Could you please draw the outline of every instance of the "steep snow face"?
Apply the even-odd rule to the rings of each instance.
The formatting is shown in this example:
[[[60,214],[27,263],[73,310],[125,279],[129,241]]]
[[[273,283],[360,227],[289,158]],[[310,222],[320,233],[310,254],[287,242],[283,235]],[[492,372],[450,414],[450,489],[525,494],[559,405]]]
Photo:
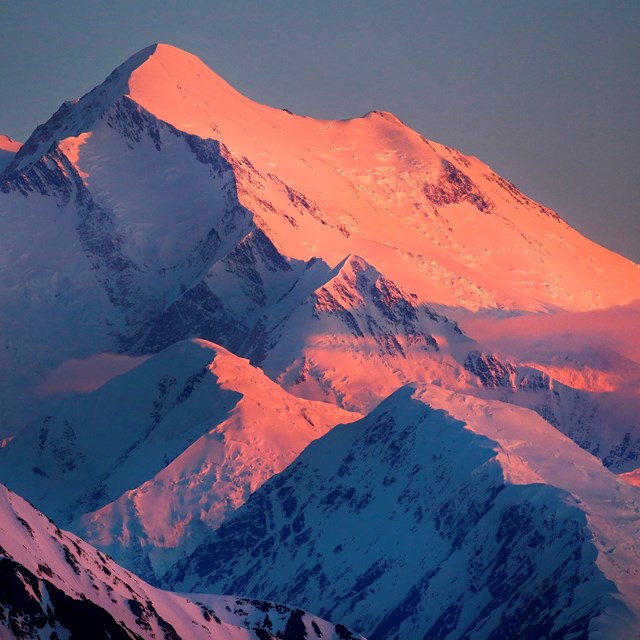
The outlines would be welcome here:
[[[8,172],[15,177],[55,145],[70,137],[77,141],[122,100],[131,101],[160,121],[203,140],[217,140],[223,144],[223,155],[233,167],[242,204],[255,214],[258,224],[288,256],[305,262],[317,255],[333,266],[351,252],[373,261],[390,277],[418,295],[420,300],[465,307],[550,308],[590,308],[625,302],[637,296],[640,274],[636,265],[591,243],[561,222],[554,213],[531,201],[478,160],[424,139],[390,114],[373,111],[363,117],[345,121],[319,121],[260,105],[241,95],[194,56],[167,45],[153,45],[130,58],[102,84],[80,100],[66,105],[27,141]],[[70,155],[90,183],[97,166],[70,151]],[[141,127],[135,122],[129,133]]]
[[[638,574],[640,555],[635,533],[640,522],[639,491],[623,482],[532,411],[426,386],[402,388],[362,421],[336,429],[310,445],[289,468],[268,482],[204,544],[167,574],[166,582],[182,589],[243,591],[257,597],[282,598],[346,620],[373,638],[547,637],[632,637],[639,632],[640,580]]]
[[[201,282],[210,267],[234,248],[251,229],[251,214],[237,202],[233,170],[221,155],[219,143],[192,137],[158,121],[124,96],[103,112],[90,131],[52,143],[46,155],[25,165],[20,172],[10,166],[0,199],[0,215],[3,231],[0,235],[0,292],[3,333],[0,372],[5,405],[10,407],[19,391],[37,386],[40,375],[71,358],[80,358],[107,351],[127,350],[136,353],[157,351],[180,339],[192,337],[213,338],[230,346],[239,344],[251,328]],[[19,428],[20,421],[9,411],[10,424],[0,425],[9,435]],[[27,158],[18,155],[13,166],[24,164]]]
[[[1,451],[2,480],[140,575],[152,579],[195,546],[269,477],[285,468],[306,445],[335,425],[361,417],[328,404],[301,400],[286,393],[259,370],[220,347],[204,341],[180,342],[91,394],[63,403],[56,412],[26,429]]]
[[[446,638],[465,628],[473,635],[578,635],[584,629],[615,634],[616,602],[624,623],[627,603],[638,602],[636,568],[634,487],[623,484],[531,412],[494,402],[501,399],[530,408],[619,472],[638,467],[637,404],[621,405],[616,391],[637,399],[634,358],[603,362],[600,351],[583,362],[496,354],[463,334],[455,322],[479,310],[487,317],[536,312],[598,309],[632,301],[640,290],[640,268],[585,239],[474,158],[425,139],[388,113],[375,112],[347,121],[319,121],[254,103],[232,88],[195,57],[167,45],[153,45],[132,57],[85,97],[65,104],[12,155],[0,179],[0,476],[150,579],[199,543],[255,490],[257,497],[221,530],[213,560],[194,554],[202,579],[219,562],[221,580],[237,569],[236,585],[316,600],[326,612],[343,611],[379,637],[406,637],[418,628]],[[48,372],[103,354],[146,355],[163,352],[86,397],[62,402],[12,440],[34,405],[33,388],[45,392]],[[293,398],[226,348],[249,358],[285,389],[299,396],[366,411],[405,382],[427,382],[475,396],[466,399],[435,388],[396,395],[353,431],[342,428],[277,479],[258,490],[267,477],[283,469],[310,441],[355,416],[333,407]],[[290,563],[267,574],[255,563],[274,556]],[[626,341],[636,328],[638,307],[632,303]],[[222,345],[181,341],[199,337]],[[343,540],[349,526],[364,530]],[[41,395],[40,407],[55,400]]]
[[[194,596],[188,599],[150,586],[74,535],[65,532],[20,497],[0,485],[0,635],[4,638],[85,637],[127,639],[134,637],[147,639],[268,640],[276,637],[297,640],[323,637],[331,640],[362,639],[343,626],[331,624],[301,610],[271,603],[234,597],[214,596]]]
[[[128,87],[131,98],[160,119],[197,136],[223,140],[237,173],[241,202],[256,214],[276,244],[287,248],[289,256],[305,260],[317,255],[333,266],[350,252],[372,260],[393,278],[428,301],[473,308],[502,306],[522,308],[552,307],[585,309],[631,300],[637,296],[640,273],[635,265],[589,242],[561,222],[554,213],[533,202],[475,158],[421,138],[391,114],[373,111],[362,118],[345,121],[318,121],[254,103],[238,93],[192,55],[165,45],[159,45],[131,74]]]
[[[251,215],[237,202],[233,169],[221,156],[220,144],[186,135],[148,115],[129,99],[121,98],[94,123],[92,131],[63,139],[52,146],[50,152],[7,183],[5,226],[10,233],[5,239],[7,266],[11,279],[4,286],[3,297],[24,315],[12,281],[24,283],[31,294],[26,298],[33,316],[27,326],[39,328],[37,315],[47,313],[48,323],[67,312],[58,323],[69,322],[68,309],[80,306],[76,298],[97,290],[108,305],[92,303],[90,309],[102,325],[99,338],[106,333],[127,347],[140,340],[168,307],[198,284],[211,265],[231,251],[250,229]],[[25,255],[20,254],[28,229],[41,231],[42,239]],[[43,300],[42,288],[46,283],[52,292]],[[53,333],[56,338],[63,329],[53,325]],[[43,273],[39,281],[33,273]]]

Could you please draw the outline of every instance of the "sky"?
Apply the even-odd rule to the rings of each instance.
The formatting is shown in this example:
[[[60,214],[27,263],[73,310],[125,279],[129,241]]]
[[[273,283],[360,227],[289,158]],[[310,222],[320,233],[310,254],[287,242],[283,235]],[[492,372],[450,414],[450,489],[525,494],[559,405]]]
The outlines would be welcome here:
[[[480,158],[530,196],[558,212],[569,224],[599,243],[640,263],[640,47],[640,3],[636,0],[473,0],[365,0],[226,0],[112,0],[108,2],[65,0],[0,0],[0,132],[22,141],[64,101],[82,96],[128,57],[153,42],[166,42],[192,52],[242,93],[257,101],[320,118],[353,118],[374,109],[390,111],[426,137]]]

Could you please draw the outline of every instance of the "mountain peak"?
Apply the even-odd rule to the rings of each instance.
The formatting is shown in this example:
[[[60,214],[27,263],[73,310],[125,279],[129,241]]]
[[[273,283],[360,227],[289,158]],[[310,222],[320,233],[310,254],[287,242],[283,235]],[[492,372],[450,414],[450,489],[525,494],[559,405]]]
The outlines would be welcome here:
[[[171,44],[158,42],[147,46],[131,56],[127,61],[133,61],[137,59],[147,60],[151,58],[161,60],[165,63],[182,64],[187,64],[195,62],[203,65],[202,61],[195,55]]]
[[[399,118],[394,114],[390,112],[382,110],[372,110],[364,114],[363,118],[371,119],[378,118],[385,120],[392,123],[400,125],[406,127],[405,123]]]
[[[360,255],[405,290],[415,292],[422,303],[477,309],[501,307],[535,310],[559,308],[585,309],[625,303],[637,297],[638,267],[577,236],[551,211],[534,202],[486,166],[449,147],[430,142],[388,112],[374,111],[352,120],[319,120],[264,105],[245,97],[193,55],[171,45],[153,44],[130,57],[101,84],[81,99],[64,104],[47,123],[39,127],[15,156],[8,156],[3,177],[12,184],[45,154],[61,152],[94,194],[108,195],[108,205],[119,211],[123,201],[113,194],[117,184],[129,185],[128,175],[157,164],[153,188],[135,200],[153,220],[159,220],[158,208],[149,206],[149,197],[165,192],[183,193],[170,187],[166,176],[201,176],[184,193],[200,193],[203,188],[221,193],[201,171],[172,153],[157,154],[165,141],[168,152],[177,136],[193,156],[191,135],[198,138],[207,157],[213,152],[233,178],[239,206],[253,213],[255,223],[287,257],[307,261],[316,256],[333,266],[349,253]],[[176,211],[193,207],[191,201],[161,207],[171,221]],[[209,208],[202,206],[198,220],[208,229]],[[111,156],[113,144],[136,153]],[[152,140],[149,157],[139,142]],[[114,160],[108,163],[95,162],[96,154]],[[188,247],[193,230],[181,236]],[[141,220],[133,211],[122,220]],[[131,171],[123,171],[125,156],[131,163]],[[236,216],[242,230],[248,217]],[[352,272],[356,262],[340,264]]]
[[[121,68],[131,70],[128,79],[127,95],[141,106],[159,118],[187,132],[210,137],[217,131],[211,120],[212,112],[233,113],[240,107],[239,102],[251,103],[244,97],[194,55],[173,46],[165,44],[156,44],[144,49],[130,58]]]
[[[244,97],[194,55],[171,45],[156,43],[135,53],[119,66],[99,85],[79,99],[65,102],[47,122],[39,126],[17,152],[15,159],[8,168],[10,172],[24,170],[31,162],[36,161],[50,150],[51,146],[69,137],[76,137],[95,128],[97,121],[117,103],[124,98],[128,98],[156,117],[188,133],[194,133],[206,138],[215,137],[219,130],[212,120],[211,115],[214,111],[226,114],[241,111],[240,102],[254,104]]]
[[[160,64],[168,72],[176,72],[181,73],[185,67],[199,67],[208,74],[215,75],[197,56],[170,44],[154,43],[133,54],[123,63],[117,67],[107,79],[106,82],[113,81],[116,77],[129,79],[134,73],[144,69],[145,75],[155,68]]]
[[[135,100],[134,93],[145,90],[144,82],[157,82],[177,84],[183,89],[192,89],[189,82],[196,78],[202,83],[218,82],[225,89],[233,91],[232,87],[213,71],[201,60],[193,54],[172,45],[161,43],[156,43],[145,48],[133,55],[116,70],[129,76],[130,85],[129,92]]]

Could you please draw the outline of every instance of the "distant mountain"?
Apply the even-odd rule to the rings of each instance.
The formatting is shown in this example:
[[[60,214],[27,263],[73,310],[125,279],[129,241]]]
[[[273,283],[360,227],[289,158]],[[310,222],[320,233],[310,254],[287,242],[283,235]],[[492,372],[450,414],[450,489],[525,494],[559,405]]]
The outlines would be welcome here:
[[[266,483],[196,551],[167,574],[166,583],[181,590],[230,590],[312,606],[324,616],[342,618],[374,639],[429,638],[633,638],[639,633],[640,549],[635,533],[640,522],[640,491],[626,484],[533,412],[494,401],[485,401],[436,388],[407,386],[395,393],[362,421],[335,429],[309,446],[290,467]]]
[[[6,135],[0,134],[0,173],[12,161],[15,155],[21,147],[21,143],[14,140]]]
[[[319,256],[332,266],[352,252],[370,260],[400,284],[418,284],[420,299],[469,307],[546,308],[592,308],[637,297],[638,273],[633,264],[585,240],[552,212],[531,201],[479,161],[424,139],[390,114],[374,111],[361,118],[345,121],[320,121],[260,105],[242,96],[195,57],[168,45],[154,45],[131,57],[101,85],[79,100],[65,105],[26,142],[5,177],[9,189],[30,190],[25,180],[30,170],[39,175],[41,157],[59,152],[91,193],[111,214],[124,242],[123,253],[138,265],[175,267],[180,253],[180,236],[172,238],[171,250],[145,226],[145,242],[141,245],[141,196],[155,196],[154,219],[186,232],[178,214],[189,204],[191,240],[197,241],[214,226],[213,207],[222,213],[221,199],[208,200],[209,224],[202,227],[205,198],[224,182],[197,183],[216,155],[214,170],[234,173],[229,195],[251,212],[251,226],[262,230],[287,257],[306,260]],[[148,181],[136,187],[130,173],[144,169]],[[168,184],[177,184],[181,188],[167,190]]]
[[[0,450],[0,479],[39,505],[43,510],[145,578],[152,580],[197,544],[269,477],[285,468],[309,442],[327,432],[332,426],[361,417],[329,404],[298,399],[286,393],[259,370],[220,347],[204,341],[180,342],[92,393],[64,402],[57,411],[22,431],[9,445]]]
[[[273,639],[306,640],[317,638],[332,640],[361,639],[341,625],[334,625],[300,610],[272,603],[233,597],[203,595],[186,598],[150,586],[77,537],[63,531],[24,500],[0,485],[0,636],[4,639],[50,638],[145,639],[269,640]]]

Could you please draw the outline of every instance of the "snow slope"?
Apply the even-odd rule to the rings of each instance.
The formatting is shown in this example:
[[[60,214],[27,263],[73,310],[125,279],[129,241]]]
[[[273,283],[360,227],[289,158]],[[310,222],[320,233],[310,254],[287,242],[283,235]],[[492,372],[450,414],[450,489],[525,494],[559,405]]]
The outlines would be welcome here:
[[[252,359],[271,377],[296,396],[332,402],[349,409],[366,412],[399,387],[409,382],[428,383],[490,399],[495,399],[533,409],[545,419],[611,468],[625,471],[636,467],[640,458],[640,427],[635,397],[626,392],[634,386],[633,365],[621,356],[609,359],[611,371],[625,377],[626,384],[620,389],[585,388],[584,380],[589,374],[584,365],[571,359],[572,351],[553,342],[545,348],[553,351],[558,364],[551,369],[541,353],[545,342],[536,339],[534,328],[527,337],[536,344],[525,363],[483,350],[483,344],[467,337],[457,324],[427,305],[422,305],[373,266],[357,256],[349,256],[326,276],[323,284],[309,293],[302,278],[279,303],[269,308]],[[571,366],[578,368],[582,376],[568,376]],[[541,357],[542,366],[537,365],[535,357]],[[554,373],[568,383],[555,380]]]
[[[418,304],[414,296],[403,290],[362,257],[351,255],[334,268],[320,285],[284,314],[276,305],[267,315],[264,335],[252,357],[270,376],[295,395],[315,399],[325,399],[350,409],[368,411],[383,398],[409,380],[437,380],[444,385],[459,387],[467,382],[468,377],[459,359],[475,345],[460,330],[454,322],[425,305]],[[298,293],[294,288],[283,304]]]
[[[639,397],[624,391],[590,391],[558,382],[545,371],[546,367],[538,365],[532,366],[518,365],[493,353],[470,350],[465,358],[464,367],[473,376],[476,387],[468,390],[471,394],[484,398],[494,399],[532,409],[552,425],[584,449],[600,459],[608,468],[618,471],[626,471],[637,467],[640,456],[640,424],[638,420]],[[565,355],[558,374],[566,373],[569,356]]]
[[[640,492],[602,467],[601,463],[531,411],[495,401],[487,401],[428,386],[408,386],[395,393],[362,421],[335,429],[309,446],[289,468],[266,483],[210,539],[168,573],[165,581],[182,589],[243,591],[257,597],[279,598],[318,610],[322,615],[340,617],[373,638],[533,638],[548,637],[633,638],[640,632],[640,547],[636,536],[640,520]]]
[[[119,566],[114,561],[72,534],[63,531],[19,496],[0,485],[0,635],[3,639],[56,637],[121,639],[138,638],[150,639],[268,640],[276,637],[297,640],[322,637],[330,640],[362,638],[340,625],[333,625],[297,609],[271,603],[226,596],[193,596],[188,598],[152,587]]]
[[[245,204],[257,203],[256,193],[263,195],[273,206],[291,212],[300,230],[298,234],[291,222],[267,213],[266,207],[248,207],[262,218],[277,240],[290,246],[296,234],[303,240],[296,258],[320,255],[333,265],[350,252],[369,258],[371,250],[384,257],[384,247],[389,246],[398,265],[387,260],[379,266],[395,280],[399,272],[405,279],[423,256],[425,241],[442,268],[455,265],[454,278],[461,281],[461,270],[473,270],[488,292],[507,284],[509,299],[519,295],[518,288],[540,297],[540,303],[586,307],[606,305],[606,299],[621,302],[621,294],[614,298],[611,291],[594,291],[598,280],[627,291],[626,298],[638,296],[631,283],[638,282],[638,270],[632,264],[585,242],[551,213],[526,198],[482,163],[436,143],[427,142],[392,115],[376,111],[350,121],[319,121],[258,105],[245,98],[189,54],[162,44],[146,50],[150,57],[131,74],[128,94],[145,109],[180,129],[199,136],[223,139],[237,166],[245,156],[251,163],[248,173],[239,172],[240,190],[249,192]],[[419,266],[422,294],[431,269]],[[450,293],[434,290],[426,299],[439,302]],[[319,224],[312,224],[314,202],[318,206]],[[570,290],[564,290],[563,280],[573,280]],[[474,304],[457,293],[459,303]],[[492,294],[488,293],[481,303],[486,306]],[[504,296],[504,289],[492,295]],[[438,250],[443,247],[449,260]]]
[[[637,601],[634,583],[607,561],[637,569],[633,524],[622,523],[620,502],[637,489],[622,483],[559,433],[563,432],[618,472],[637,468],[640,451],[636,362],[623,348],[632,342],[639,309],[640,267],[582,237],[546,208],[532,201],[480,161],[422,137],[391,114],[377,111],[347,121],[320,121],[255,103],[237,92],[195,57],[168,45],[153,45],[134,55],[87,95],[65,104],[11,156],[0,177],[0,477],[150,579],[199,543],[272,474],[284,468],[309,441],[356,415],[308,400],[322,400],[364,413],[405,383],[431,383],[429,398],[392,396],[393,425],[404,424],[434,407],[464,422],[463,441],[472,430],[496,443],[478,453],[478,440],[466,441],[460,478],[434,477],[422,454],[388,432],[372,439],[374,451],[386,451],[393,442],[414,462],[427,498],[458,501],[474,514],[473,490],[461,477],[485,477],[488,529],[471,527],[469,548],[456,547],[458,532],[438,527],[435,512],[410,525],[446,556],[396,559],[398,567],[417,566],[412,586],[369,559],[376,528],[355,518],[362,540],[354,542],[352,567],[336,564],[326,548],[282,590],[319,601],[329,611],[339,589],[360,594],[340,604],[379,637],[429,625],[442,636],[455,636],[464,625],[486,635],[512,633],[517,607],[535,601],[528,618],[562,633],[615,629],[615,607]],[[52,379],[78,362],[153,356],[148,361],[84,397],[68,399],[58,393]],[[598,347],[587,353],[561,334],[544,344],[541,323],[564,323],[571,338],[573,318],[584,313],[583,338],[589,346],[596,330],[589,323],[614,305],[627,305],[626,325],[614,355]],[[374,452],[357,445],[361,484],[377,478],[371,514],[403,500],[398,484],[378,477]],[[479,317],[500,332],[497,320],[531,322],[519,349],[509,349],[467,320]],[[295,558],[294,521],[282,527],[278,544],[264,530],[249,544],[258,559],[280,547]],[[430,573],[446,576],[456,562],[472,567],[482,566],[442,596],[423,588]],[[537,578],[533,590],[505,602],[519,561]],[[329,510],[306,485],[302,474],[299,484],[320,536]],[[553,447],[562,452],[567,469],[586,468],[594,484],[575,484],[558,463]],[[523,442],[534,442],[521,466],[493,450],[519,451]],[[511,522],[536,524],[532,539],[507,535]],[[234,521],[249,527],[265,518],[247,506]],[[220,556],[251,582],[243,555],[231,561],[223,548]],[[555,560],[541,567],[528,549],[542,545]],[[301,583],[308,569],[324,579],[316,592]],[[478,589],[472,606],[459,601],[463,583]],[[564,604],[552,603],[543,585],[557,585]],[[427,445],[447,459],[446,440]],[[326,483],[325,497],[339,503],[342,495]],[[350,498],[335,510],[350,521]],[[268,377],[231,353],[250,358]],[[606,518],[619,524],[619,532],[607,529]],[[523,436],[516,443],[501,425]],[[389,594],[397,594],[396,610],[389,608]],[[619,560],[626,539],[630,559]],[[551,539],[567,542],[562,551]]]
[[[37,504],[40,508],[145,578],[152,579],[197,545],[211,528],[215,527],[269,477],[283,469],[312,440],[326,433],[332,426],[361,417],[328,404],[303,400],[289,395],[248,362],[211,343],[199,340],[178,343],[90,394],[62,403],[57,411],[24,430],[0,452],[0,476],[5,483]]]

